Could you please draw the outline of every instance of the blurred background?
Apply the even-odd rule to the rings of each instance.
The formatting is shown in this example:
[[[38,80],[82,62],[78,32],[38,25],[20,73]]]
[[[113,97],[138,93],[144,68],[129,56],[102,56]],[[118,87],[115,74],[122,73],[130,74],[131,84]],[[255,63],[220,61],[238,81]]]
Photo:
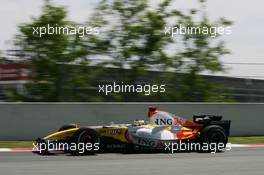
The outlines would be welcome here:
[[[264,27],[262,23],[264,16],[261,8],[264,4],[261,0],[242,2],[238,0],[230,0],[227,4],[219,0],[214,1],[194,0],[180,1],[168,0],[97,0],[91,1],[77,0],[61,1],[57,0],[43,1],[27,0],[13,1],[3,0],[0,9],[1,30],[0,39],[0,101],[51,102],[106,102],[110,101],[123,102],[151,102],[155,101],[164,102],[264,102],[264,68],[262,39],[264,35],[261,31]],[[113,93],[109,95],[104,95],[98,92],[98,86],[104,84],[112,84],[113,82],[129,84],[152,85],[166,84],[166,93],[153,93],[147,96],[142,93]],[[218,35],[214,37],[207,35],[195,35],[185,34],[172,38],[164,34],[165,27],[172,26],[178,26],[181,24],[187,26],[203,26],[212,27],[216,26],[231,27],[231,35]],[[101,30],[99,35],[86,35],[82,37],[78,35],[50,35],[46,34],[41,37],[33,34],[33,27],[41,27],[49,25],[54,26],[86,26],[97,27]]]

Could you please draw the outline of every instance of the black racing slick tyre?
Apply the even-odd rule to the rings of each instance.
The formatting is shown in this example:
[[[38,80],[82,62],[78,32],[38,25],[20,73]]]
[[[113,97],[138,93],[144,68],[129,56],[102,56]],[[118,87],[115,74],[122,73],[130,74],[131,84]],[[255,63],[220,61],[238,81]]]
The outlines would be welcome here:
[[[37,146],[37,150],[33,150],[32,152],[40,155],[54,155],[48,151],[48,145],[49,147],[48,143],[44,140],[40,138],[37,138],[35,142]]]
[[[228,138],[227,137],[225,133],[225,131],[221,126],[215,125],[209,125],[202,129],[200,136],[200,144],[207,149],[203,149],[199,151],[204,152],[222,152],[223,150],[226,146]]]
[[[75,148],[76,149],[71,149],[70,152],[73,155],[92,155],[98,152],[100,148],[100,138],[99,134],[96,130],[88,128],[81,128],[75,132],[71,140],[71,145],[76,145],[71,148]]]
[[[77,128],[77,124],[66,124],[68,125],[64,125],[60,127],[58,131],[62,131],[70,129]]]

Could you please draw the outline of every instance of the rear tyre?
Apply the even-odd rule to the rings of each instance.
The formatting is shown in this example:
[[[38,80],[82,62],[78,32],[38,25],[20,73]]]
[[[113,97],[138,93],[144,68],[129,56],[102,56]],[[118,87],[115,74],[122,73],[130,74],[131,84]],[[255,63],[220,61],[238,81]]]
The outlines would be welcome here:
[[[66,124],[68,125],[64,125],[60,127],[58,131],[62,131],[70,129],[77,128],[77,124]]]
[[[93,129],[87,128],[82,128],[78,130],[77,130],[73,136],[71,141],[71,145],[74,144],[76,149],[72,150],[71,148],[70,153],[73,155],[90,155],[94,154],[98,152],[100,148],[100,137],[97,131]]]
[[[203,149],[199,151],[204,152],[222,152],[226,146],[228,140],[224,130],[221,126],[215,125],[211,125],[206,127],[201,131],[200,138],[200,143],[202,148],[204,148],[204,146],[204,145],[208,145],[205,148],[209,148],[207,149]]]

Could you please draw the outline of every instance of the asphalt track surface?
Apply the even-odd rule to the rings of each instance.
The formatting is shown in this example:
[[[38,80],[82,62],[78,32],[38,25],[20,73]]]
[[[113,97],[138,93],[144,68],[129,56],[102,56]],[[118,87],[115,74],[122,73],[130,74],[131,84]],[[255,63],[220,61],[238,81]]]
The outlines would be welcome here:
[[[210,154],[212,153],[186,153],[164,154],[99,154],[95,156],[71,156],[67,155],[45,156],[41,156],[27,152],[0,152],[0,175],[113,175],[158,175],[175,174],[216,175],[264,175],[264,148],[233,148],[232,150],[224,153]]]

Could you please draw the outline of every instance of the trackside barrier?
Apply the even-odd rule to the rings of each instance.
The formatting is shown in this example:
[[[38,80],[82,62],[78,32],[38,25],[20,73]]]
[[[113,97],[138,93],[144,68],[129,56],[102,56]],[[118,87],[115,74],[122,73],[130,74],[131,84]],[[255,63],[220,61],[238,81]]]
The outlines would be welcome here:
[[[75,123],[85,126],[92,125],[100,125],[109,124],[110,122],[121,123],[129,123],[136,119],[143,119],[147,120],[147,107],[150,105],[156,105],[160,110],[164,110],[186,118],[191,119],[193,115],[208,114],[223,115],[224,119],[228,119],[232,121],[231,126],[231,136],[239,136],[264,135],[264,104],[255,104],[223,103],[0,103],[0,140],[30,140],[44,136],[55,131],[64,124]]]

